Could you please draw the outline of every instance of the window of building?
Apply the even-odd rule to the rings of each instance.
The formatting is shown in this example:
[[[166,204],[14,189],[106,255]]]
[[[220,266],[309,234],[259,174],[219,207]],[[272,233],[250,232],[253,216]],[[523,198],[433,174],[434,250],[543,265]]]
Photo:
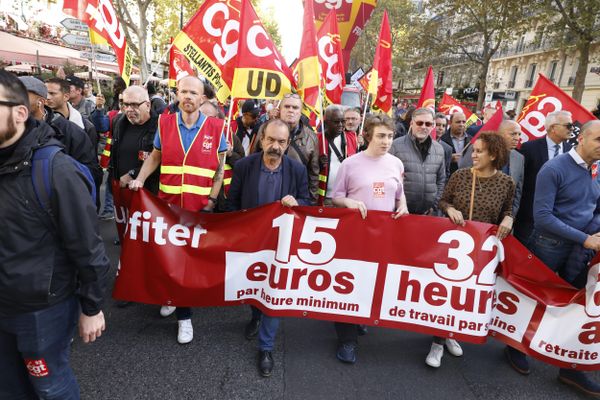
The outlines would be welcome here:
[[[552,61],[549,66],[548,72],[548,76],[551,81],[554,82],[555,82],[557,73],[558,61]]]
[[[532,63],[529,68],[529,72],[525,83],[525,87],[527,88],[532,87],[534,80],[535,82],[537,70],[537,65],[536,63]]]
[[[513,66],[512,65],[511,70],[509,77],[508,88],[514,88],[518,71],[518,67],[517,66]]]

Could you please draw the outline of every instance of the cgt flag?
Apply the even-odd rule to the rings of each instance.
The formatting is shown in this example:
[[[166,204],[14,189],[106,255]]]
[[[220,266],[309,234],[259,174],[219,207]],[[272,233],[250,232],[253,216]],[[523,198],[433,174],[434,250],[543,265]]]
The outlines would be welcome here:
[[[114,50],[119,67],[119,73],[128,86],[129,84],[132,68],[132,55],[126,41],[125,33],[121,24],[116,15],[115,10],[110,0],[64,0],[63,7],[63,12],[76,18],[87,24],[90,29],[95,33],[90,35],[93,44],[102,41],[96,37],[98,35],[106,40]]]
[[[317,28],[321,28],[330,12],[334,12],[338,23],[343,54],[344,69],[347,70],[351,52],[362,32],[366,24],[371,17],[377,4],[377,0],[315,0],[315,19]]]
[[[441,103],[439,104],[439,108],[440,112],[444,113],[448,117],[452,114],[456,112],[462,112],[465,116],[467,120],[466,125],[467,128],[479,120],[477,116],[461,103],[457,100],[445,93],[444,94]]]
[[[186,58],[183,54],[177,47],[173,45],[170,49],[169,63],[169,87],[175,88],[178,80],[186,76],[190,75],[195,76],[196,74]]]
[[[422,89],[420,97],[417,105],[417,109],[422,107],[426,108],[430,108],[435,112],[435,101],[434,78],[433,71],[431,66],[429,66]]]
[[[191,18],[175,38],[174,44],[196,69],[212,83],[215,88],[217,98],[222,104],[230,96],[238,49],[240,18],[241,0],[206,0],[199,8],[195,15]]]
[[[327,104],[341,104],[341,100],[344,84],[345,75],[340,36],[338,30],[338,26],[335,12],[331,10],[318,32],[317,36],[318,52],[319,60],[324,81],[323,90],[325,99]]]
[[[319,106],[319,96],[321,85],[321,66],[319,62],[317,42],[317,36],[314,21],[313,0],[306,0],[304,3],[303,33],[301,43],[299,58],[294,68],[294,75],[297,76],[297,90],[307,108],[313,112],[317,112],[317,106]]]
[[[291,72],[266,31],[249,0],[242,0],[239,44],[237,58],[237,63],[234,74],[232,88],[232,97],[239,98],[270,99],[281,99],[286,94],[291,92],[293,88],[293,80]]]
[[[392,110],[392,92],[393,88],[392,67],[392,40],[387,11],[384,11],[381,24],[378,47],[376,51],[372,72],[377,78],[376,82],[377,86],[376,93],[374,99],[373,108],[382,111],[387,114],[390,114]]]
[[[597,118],[562,90],[540,73],[538,79],[531,92],[530,96],[516,121],[522,126],[521,143],[522,143],[545,136],[545,120],[547,115],[556,111],[565,110],[572,113],[573,124],[575,125],[573,141],[576,143],[575,138],[578,136],[580,127],[585,123]]]

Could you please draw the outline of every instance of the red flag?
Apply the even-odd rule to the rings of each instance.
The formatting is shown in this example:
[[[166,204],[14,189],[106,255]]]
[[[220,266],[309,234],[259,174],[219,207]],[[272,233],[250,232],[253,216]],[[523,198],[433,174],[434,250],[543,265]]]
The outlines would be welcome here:
[[[199,8],[195,15],[191,18],[175,38],[174,44],[198,71],[212,83],[215,88],[217,99],[222,103],[230,96],[238,49],[241,0],[206,0]]]
[[[295,72],[298,76],[297,85],[298,92],[303,100],[304,104],[311,110],[316,110],[319,102],[319,95],[321,84],[321,70],[318,56],[317,35],[314,21],[313,0],[305,0],[304,4],[303,33],[301,43],[299,59],[295,66]]]
[[[536,84],[532,90],[529,98],[516,121],[522,126],[521,143],[539,138],[545,136],[546,132],[544,123],[547,115],[555,111],[565,110],[571,112],[573,121],[575,128],[574,133],[576,137],[579,133],[579,128],[585,123],[596,118],[591,113],[543,75],[540,73]]]
[[[318,52],[324,84],[324,93],[327,102],[331,104],[341,104],[341,98],[344,86],[345,76],[340,36],[338,30],[338,26],[335,12],[332,10],[328,15],[320,29],[317,35]]]
[[[315,10],[315,20],[318,28],[321,27],[330,12],[335,12],[339,26],[340,37],[343,51],[344,67],[347,71],[351,52],[362,32],[366,24],[371,17],[377,4],[377,0],[316,0],[314,8]]]
[[[386,113],[391,113],[392,107],[392,92],[393,88],[392,69],[392,40],[387,11],[384,11],[380,30],[378,46],[376,50],[371,79],[377,84],[376,94],[374,98],[373,106],[378,109]],[[369,92],[373,93],[371,86]]]
[[[465,106],[457,100],[445,93],[444,94],[441,102],[439,105],[439,110],[447,116],[449,116],[456,112],[462,112],[465,116],[467,120],[466,125],[467,128],[479,120],[477,116],[473,113]]]
[[[111,0],[64,0],[63,7],[63,12],[76,18],[82,21],[88,25],[90,30],[104,38],[111,46],[115,52],[119,68],[120,75],[128,86],[132,68],[132,56],[126,41],[125,33],[121,24],[117,17],[113,6]]]
[[[435,111],[435,101],[434,78],[433,71],[431,66],[429,66],[417,106],[418,109],[422,107],[426,108],[430,108]]]
[[[169,58],[170,62],[169,67],[169,87],[176,87],[177,81],[186,76],[190,75],[195,76],[196,74],[186,58],[177,47],[173,45],[170,49],[170,54]],[[171,43],[173,40],[171,38]]]
[[[242,0],[241,19],[240,23],[238,52],[231,93],[232,97],[241,98],[249,98],[280,99],[287,93],[291,93],[293,86],[293,80],[291,72],[260,21],[252,5],[249,0]]]
[[[488,131],[497,131],[499,127],[503,120],[504,113],[501,105],[494,114],[479,130],[475,136],[471,139],[471,143],[475,142],[481,132]]]

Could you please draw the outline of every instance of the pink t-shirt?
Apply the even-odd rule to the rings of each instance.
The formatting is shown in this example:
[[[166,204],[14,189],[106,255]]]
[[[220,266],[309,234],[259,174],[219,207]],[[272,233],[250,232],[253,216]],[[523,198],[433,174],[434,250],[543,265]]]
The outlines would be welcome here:
[[[368,210],[395,211],[395,201],[401,198],[403,191],[403,180],[404,168],[401,160],[389,153],[378,157],[370,157],[365,152],[361,152],[344,160],[339,169],[331,198],[348,198],[364,202]]]

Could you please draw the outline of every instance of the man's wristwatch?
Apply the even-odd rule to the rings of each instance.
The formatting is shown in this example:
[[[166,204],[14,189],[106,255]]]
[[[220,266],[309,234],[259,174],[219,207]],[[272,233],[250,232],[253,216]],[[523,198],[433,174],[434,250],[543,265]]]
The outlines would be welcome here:
[[[217,198],[211,197],[209,195],[208,199],[210,202],[211,200],[213,204],[216,204],[217,202]]]
[[[132,169],[130,170],[129,170],[127,174],[132,178],[135,178],[135,171],[136,170]]]

